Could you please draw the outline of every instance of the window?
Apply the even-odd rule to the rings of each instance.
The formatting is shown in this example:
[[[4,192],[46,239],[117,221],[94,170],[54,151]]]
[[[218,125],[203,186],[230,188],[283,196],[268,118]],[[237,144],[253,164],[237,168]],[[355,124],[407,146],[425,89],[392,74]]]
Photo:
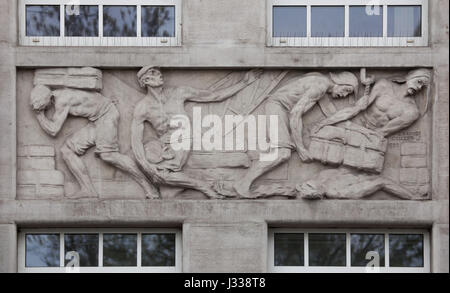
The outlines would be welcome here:
[[[393,273],[425,273],[430,272],[430,242],[428,232],[419,230],[387,230],[383,231],[373,230],[325,230],[271,229],[269,233],[269,254],[268,258],[269,272],[283,272],[287,273],[300,272],[314,272],[318,273],[337,272],[348,272],[359,273],[370,272]]]
[[[51,229],[47,230],[35,229],[21,231],[19,235],[19,272],[82,272],[90,273],[101,272],[181,272],[181,234],[179,230],[169,229],[140,229],[136,230],[130,229],[69,229],[59,230]]]
[[[371,1],[362,0],[268,0],[267,20],[268,26],[268,33],[267,42],[269,46],[316,47],[340,46],[345,47],[361,47],[428,46],[428,0],[382,0],[372,1],[375,5],[367,5]]]
[[[27,46],[177,46],[181,45],[181,0],[20,0],[20,44]]]

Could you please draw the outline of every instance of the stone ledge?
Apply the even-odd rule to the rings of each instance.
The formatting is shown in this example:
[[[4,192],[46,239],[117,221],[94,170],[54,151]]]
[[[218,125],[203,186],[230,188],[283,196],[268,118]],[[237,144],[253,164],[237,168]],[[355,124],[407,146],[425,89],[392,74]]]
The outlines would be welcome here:
[[[232,201],[198,200],[99,200],[36,200],[0,201],[0,222],[16,222],[22,225],[61,225],[91,226],[118,225],[134,225],[138,226],[180,224],[186,221],[224,222],[255,221],[266,221],[271,227],[290,225],[308,227],[321,226],[373,227],[430,227],[434,223],[448,224],[448,201],[337,201],[330,200],[322,201],[288,200],[252,200]]]

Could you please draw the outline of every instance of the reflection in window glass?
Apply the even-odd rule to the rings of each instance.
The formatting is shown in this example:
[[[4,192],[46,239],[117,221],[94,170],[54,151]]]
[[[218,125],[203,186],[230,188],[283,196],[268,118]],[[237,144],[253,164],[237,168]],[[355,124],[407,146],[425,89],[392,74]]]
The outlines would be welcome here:
[[[367,252],[375,252],[378,254],[380,266],[384,268],[385,252],[384,254],[385,243],[384,238],[384,234],[376,234],[378,235],[370,234],[351,234],[351,266],[360,267],[366,267],[369,262],[373,260],[372,258],[366,259]]]
[[[306,37],[307,33],[307,19],[306,15],[307,11],[305,6],[273,6],[273,37]]]
[[[309,266],[346,266],[346,234],[309,234]]]
[[[311,33],[312,37],[345,37],[345,10],[344,6],[311,6]]]
[[[60,267],[60,243],[59,234],[26,234],[26,241],[25,245],[26,253],[26,267]]]
[[[388,37],[421,37],[422,33],[421,6],[388,6]]]
[[[367,10],[366,6],[350,6],[350,13],[349,17],[350,29],[350,37],[383,37],[383,8],[379,6],[379,9]]]
[[[103,239],[103,266],[137,266],[137,234],[104,234]]]
[[[26,5],[26,36],[60,36],[60,5]]]
[[[71,5],[66,5],[65,14],[65,36],[74,37],[97,37],[99,24],[98,23],[98,6],[92,5],[89,6],[85,5],[79,5],[78,8],[75,8]]]
[[[142,6],[142,37],[175,37],[175,6]]]
[[[142,266],[175,266],[175,234],[142,234]]]
[[[389,234],[389,253],[390,267],[424,267],[424,250],[423,235],[407,235],[405,234],[401,235]]]
[[[274,252],[275,250],[274,260],[275,266],[304,266],[304,234],[293,234],[284,233],[282,234],[274,234]]]
[[[103,6],[103,35],[106,37],[137,37],[137,10],[136,6]]]
[[[98,266],[99,237],[98,234],[65,234],[64,239],[64,246],[65,250],[64,255],[67,255],[67,252],[74,251],[78,253],[81,267],[93,267]],[[72,260],[65,260],[65,265],[71,261]]]

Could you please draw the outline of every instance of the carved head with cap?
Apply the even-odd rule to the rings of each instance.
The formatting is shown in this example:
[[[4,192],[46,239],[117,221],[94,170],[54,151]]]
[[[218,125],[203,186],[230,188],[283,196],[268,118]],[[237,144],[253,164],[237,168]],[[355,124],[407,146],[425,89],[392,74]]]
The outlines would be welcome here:
[[[34,111],[42,111],[46,109],[51,105],[52,101],[53,93],[51,89],[47,86],[43,85],[38,85],[33,88],[33,89],[31,93],[31,105]]]
[[[142,87],[161,87],[164,83],[163,77],[161,71],[159,67],[149,65],[144,67],[137,73],[137,77],[140,85]]]
[[[344,71],[345,72],[334,73],[330,73],[330,77],[334,85],[331,90],[331,94],[333,98],[345,98],[353,93],[356,95],[359,87],[359,83],[357,77],[353,73]]]
[[[421,68],[420,69],[416,69],[409,72],[406,77],[407,90],[407,94],[411,96],[412,96],[421,91],[423,87],[425,87],[429,85],[431,81],[431,71],[427,69]]]

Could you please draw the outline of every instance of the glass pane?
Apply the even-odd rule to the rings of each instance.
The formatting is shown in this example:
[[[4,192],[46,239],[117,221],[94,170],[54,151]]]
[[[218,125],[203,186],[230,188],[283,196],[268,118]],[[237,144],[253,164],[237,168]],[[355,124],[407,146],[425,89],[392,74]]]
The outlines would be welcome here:
[[[60,267],[60,243],[59,234],[26,234],[26,242],[25,246],[26,254],[26,267]]]
[[[305,6],[273,6],[273,37],[306,37],[307,33],[307,19],[306,15],[307,11]]]
[[[424,251],[423,235],[399,235],[389,234],[389,246],[390,251],[389,253],[390,267],[424,267]]]
[[[351,6],[349,12],[350,10],[349,24],[350,22],[350,37],[383,37],[383,6]]]
[[[175,37],[175,6],[142,6],[142,37]]]
[[[103,239],[103,266],[137,266],[137,234],[104,234]]]
[[[137,37],[137,10],[136,6],[104,6],[103,11],[103,33],[105,37]]]
[[[98,234],[65,234],[64,238],[65,244],[65,257],[67,254],[67,252],[74,251],[78,253],[81,267],[94,267],[98,266],[99,237]],[[72,260],[65,260],[65,265],[66,265]]]
[[[312,37],[345,37],[345,10],[344,6],[311,6],[311,33]]]
[[[175,234],[142,234],[142,266],[175,266]]]
[[[275,266],[304,266],[304,234],[292,234],[285,233],[281,234],[274,234],[274,260]]]
[[[26,5],[26,36],[60,36],[60,5]]]
[[[346,266],[346,234],[309,234],[309,266]]]
[[[422,37],[422,31],[421,6],[388,6],[388,37]]]
[[[89,37],[94,37],[98,36],[99,19],[98,12],[98,6],[92,5],[89,6],[85,5],[65,5],[65,36],[76,37],[80,36]]]
[[[373,261],[373,256],[366,260],[366,257],[369,252],[373,252],[377,253],[379,261],[380,266],[384,268],[385,259],[385,255],[384,250],[385,246],[384,235],[382,234],[351,234],[351,266],[358,267],[366,267],[369,262]]]

